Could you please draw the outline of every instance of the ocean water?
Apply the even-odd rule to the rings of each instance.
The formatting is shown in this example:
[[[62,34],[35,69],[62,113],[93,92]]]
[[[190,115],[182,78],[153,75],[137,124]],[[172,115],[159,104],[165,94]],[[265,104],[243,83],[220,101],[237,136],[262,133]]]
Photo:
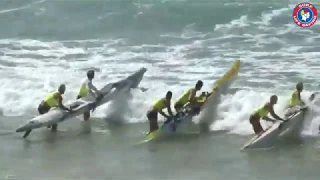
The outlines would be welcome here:
[[[305,88],[302,97],[306,100],[311,93],[319,90],[320,78],[320,23],[316,22],[311,28],[301,28],[294,23],[292,17],[293,8],[301,1],[231,1],[151,0],[97,0],[85,1],[67,0],[17,1],[1,0],[0,5],[0,84],[1,88],[0,105],[0,140],[1,144],[0,179],[7,179],[171,179],[189,179],[270,180],[301,179],[310,180],[319,179],[320,154],[318,132],[320,102],[311,106],[312,113],[307,118],[303,133],[304,139],[298,142],[283,142],[273,149],[266,151],[244,152],[239,150],[254,133],[247,118],[255,108],[266,102],[271,94],[278,94],[279,102],[274,110],[282,117],[290,94],[298,81],[304,82]],[[145,145],[137,145],[143,138],[141,131],[146,131],[148,126],[145,114],[153,100],[164,96],[167,90],[172,90],[174,100],[187,88],[194,86],[197,80],[203,80],[205,84],[203,89],[208,90],[210,85],[227,70],[235,59],[241,59],[241,68],[237,79],[218,105],[214,123],[210,126],[211,133],[203,135],[184,135]],[[140,85],[149,91],[132,90],[130,96],[115,102],[101,106],[93,113],[91,121],[87,123],[82,122],[81,117],[59,124],[59,132],[53,134],[45,129],[35,130],[27,139],[23,139],[20,134],[14,132],[18,125],[38,114],[36,108],[44,96],[63,82],[68,86],[63,100],[68,103],[76,98],[81,81],[85,76],[88,69],[94,68],[97,73],[93,83],[98,87],[125,77],[143,66],[148,69]],[[320,2],[310,1],[316,8],[320,9]],[[271,125],[263,122],[264,127]]]

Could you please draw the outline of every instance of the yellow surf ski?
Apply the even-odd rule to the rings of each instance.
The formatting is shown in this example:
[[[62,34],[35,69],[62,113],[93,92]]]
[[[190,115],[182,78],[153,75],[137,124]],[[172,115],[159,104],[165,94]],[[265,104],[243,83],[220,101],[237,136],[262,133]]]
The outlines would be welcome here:
[[[150,133],[143,132],[143,133],[146,137],[146,139],[142,141],[141,141],[137,144],[141,144],[149,142],[153,140],[160,135],[161,132],[160,129],[157,130]]]
[[[240,67],[240,60],[236,60],[232,65],[230,69],[220,78],[213,83],[211,92],[213,93],[206,99],[211,99],[209,98],[215,95],[215,88],[220,88],[218,87],[238,76],[238,74]]]
[[[230,68],[222,77],[215,81],[211,87],[211,92],[209,93],[213,93],[206,99],[206,101],[214,96],[215,96],[215,89],[233,79],[237,77],[240,67],[240,60],[235,60],[237,61],[234,61]],[[159,129],[153,132],[146,135],[146,139],[140,143],[144,143],[149,142],[161,136],[163,133],[161,130],[161,126]],[[204,107],[203,105],[202,107]]]

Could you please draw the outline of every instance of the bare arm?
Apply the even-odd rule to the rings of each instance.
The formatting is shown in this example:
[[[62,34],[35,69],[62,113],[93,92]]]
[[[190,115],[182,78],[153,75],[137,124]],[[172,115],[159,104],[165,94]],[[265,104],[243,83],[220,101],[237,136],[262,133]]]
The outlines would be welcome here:
[[[300,93],[297,93],[297,97],[302,104],[305,104],[304,101],[302,101]]]
[[[95,97],[98,97],[99,94],[101,94],[97,89],[92,83],[90,80],[88,83],[88,90],[91,95]]]
[[[211,93],[207,92],[206,97],[207,98],[211,96],[211,95],[217,91],[218,87],[216,86],[217,87],[213,88],[213,91]]]
[[[56,98],[58,99],[58,107],[64,110],[70,111],[70,109],[65,107],[62,103],[62,97],[61,96],[56,94]]]
[[[169,118],[168,114],[167,116],[162,110],[158,112],[160,113],[160,114],[166,118]]]
[[[166,103],[167,107],[167,110],[170,116],[173,116],[172,109],[171,111],[171,107],[170,103],[171,105],[170,101]]]
[[[189,96],[189,100],[188,98],[189,102],[194,102],[195,100],[196,91],[193,89],[192,88],[190,95]]]
[[[88,82],[88,87],[89,89],[94,91],[95,93],[99,93],[99,92],[95,86],[93,85],[91,81]]]
[[[88,91],[91,96],[96,97],[96,95],[90,88]]]
[[[281,118],[276,114],[275,113],[273,107],[272,107],[270,111],[271,117],[272,115],[275,119],[283,121],[285,120]]]

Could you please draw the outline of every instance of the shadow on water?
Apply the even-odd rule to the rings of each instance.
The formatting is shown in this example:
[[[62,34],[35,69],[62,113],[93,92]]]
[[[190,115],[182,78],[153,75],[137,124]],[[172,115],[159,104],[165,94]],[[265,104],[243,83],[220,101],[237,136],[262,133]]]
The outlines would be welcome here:
[[[272,154],[276,153],[281,153],[284,151],[290,151],[293,149],[299,149],[299,147],[307,146],[311,144],[313,144],[318,140],[314,138],[305,137],[301,137],[299,138],[291,138],[277,139],[274,144],[274,145],[269,147],[258,149],[253,149],[241,150],[241,152],[244,152],[253,157],[257,154],[258,155],[262,153],[266,153],[267,154],[271,153]]]
[[[5,130],[0,130],[0,136],[5,136],[14,134],[16,132]]]
[[[143,141],[145,137],[143,134],[141,137],[136,143],[132,144],[132,147],[145,149],[146,147],[149,152],[156,152],[159,150],[165,149],[169,146],[180,146],[184,144],[191,144],[198,143],[205,144],[209,142],[212,138],[224,136],[225,135],[225,131],[214,131],[203,133],[199,131],[198,133],[193,132],[191,133],[186,132],[182,133],[173,134],[165,136],[160,137],[157,139],[147,142],[141,143],[143,138]]]
[[[23,142],[23,147],[27,149],[34,145],[44,144],[47,145],[54,146],[59,143],[61,143],[78,140],[81,139],[81,140],[85,139],[92,138],[92,130],[89,130],[81,128],[80,129],[76,128],[63,129],[58,127],[58,131],[55,132],[50,130],[51,129],[43,128],[38,130],[34,130],[27,138],[23,138],[21,133],[20,135],[20,132],[17,136],[13,136],[14,139]],[[86,122],[86,125],[83,126],[89,126],[90,129],[90,123]]]

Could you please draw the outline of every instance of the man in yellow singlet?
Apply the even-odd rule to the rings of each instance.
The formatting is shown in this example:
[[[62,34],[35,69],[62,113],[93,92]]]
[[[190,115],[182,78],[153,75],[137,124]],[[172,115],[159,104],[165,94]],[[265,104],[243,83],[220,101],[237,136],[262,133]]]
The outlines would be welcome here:
[[[290,108],[298,105],[302,105],[306,104],[301,100],[301,93],[303,90],[303,84],[304,83],[300,82],[296,84],[296,90],[292,92],[291,97],[289,102],[289,106]]]
[[[98,100],[102,98],[103,98],[102,94],[98,91],[96,87],[92,84],[92,80],[94,79],[95,72],[93,70],[89,70],[88,72],[87,70],[87,78],[83,80],[78,94],[77,99],[87,96],[89,94],[96,98]],[[90,116],[90,111],[83,113],[83,117],[85,121],[89,120]]]
[[[48,94],[41,102],[38,107],[38,110],[39,114],[44,114],[48,112],[53,107],[58,107],[64,110],[71,111],[71,109],[70,108],[66,108],[62,103],[63,98],[62,97],[63,94],[65,93],[66,87],[64,84],[61,84],[58,89],[58,91],[55,91]],[[51,129],[52,131],[56,131],[57,129],[57,124],[55,124],[51,126]],[[31,130],[27,131],[26,131],[23,137],[24,138],[28,136],[31,132]],[[50,126],[48,127],[49,129],[50,127]]]
[[[195,115],[200,113],[201,107],[206,101],[208,98],[212,93],[204,92],[203,92],[198,96],[194,97],[196,104],[197,105],[189,108],[184,109],[184,111],[177,111],[177,114],[174,116],[177,118],[173,120],[176,121],[181,121],[181,118],[186,115]],[[180,108],[179,110],[181,110]],[[170,122],[169,120],[168,122]],[[174,126],[173,128],[175,128]]]
[[[203,82],[200,80],[198,80],[194,88],[189,89],[186,91],[185,91],[183,95],[179,97],[179,98],[176,102],[174,106],[174,107],[177,113],[180,109],[181,109],[189,102],[191,104],[192,108],[195,108],[200,107],[201,103],[197,103],[196,98],[196,92],[200,90],[201,90],[202,86],[203,86]]]
[[[278,97],[276,95],[272,95],[270,98],[270,101],[260,107],[251,114],[249,119],[254,131],[256,135],[263,133],[264,131],[260,123],[260,119],[263,119],[267,121],[275,121],[275,120],[268,117],[267,115],[270,113],[272,117],[278,120],[285,121],[285,120],[276,115],[273,108],[275,104],[277,104]]]
[[[159,129],[158,124],[158,113],[159,113],[163,116],[168,119],[168,118],[173,117],[173,112],[172,114],[171,106],[172,92],[170,91],[168,91],[165,97],[158,100],[154,102],[152,107],[151,108],[147,113],[147,117],[149,121],[149,133],[150,133],[158,129]],[[163,111],[166,107],[169,114],[170,115],[165,114]]]
[[[200,96],[195,97],[195,100],[198,104],[200,108],[203,104],[204,104],[207,99],[212,93],[204,92],[202,92]]]

